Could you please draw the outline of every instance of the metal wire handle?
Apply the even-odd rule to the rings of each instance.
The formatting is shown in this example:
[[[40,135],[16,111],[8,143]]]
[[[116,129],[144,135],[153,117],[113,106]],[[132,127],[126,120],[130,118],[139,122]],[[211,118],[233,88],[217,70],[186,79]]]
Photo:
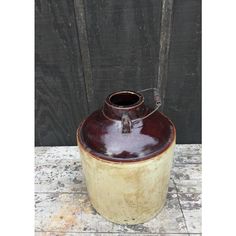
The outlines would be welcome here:
[[[150,116],[158,110],[161,105],[161,100],[159,92],[160,91],[156,88],[148,88],[146,89],[145,89],[137,91],[138,93],[142,93],[153,90],[154,92],[154,99],[156,107],[155,106],[154,110],[153,110],[143,117],[134,119],[131,120],[128,114],[124,113],[121,118],[122,128],[122,133],[127,134],[125,133],[130,133],[132,128],[133,128],[133,124],[134,124],[140,121],[145,119]],[[102,112],[105,117],[109,120],[116,120],[109,117],[105,114],[104,109],[102,109]]]
[[[156,88],[149,88],[145,89],[137,91],[138,93],[142,93],[143,94],[145,92],[153,90],[154,92],[154,99],[156,107],[149,113],[143,117],[134,119],[132,119],[131,123],[136,123],[138,121],[143,120],[150,116],[158,110],[161,105],[161,100],[159,92],[160,91]],[[105,114],[103,109],[102,108],[102,112],[105,117],[110,120],[116,120],[109,117]]]
[[[159,92],[160,91],[156,88],[148,88],[146,89],[145,89],[137,91],[138,93],[142,93],[153,90],[154,92],[154,99],[156,107],[149,113],[143,117],[134,119],[131,120],[127,114],[123,114],[122,119],[122,133],[130,133],[132,128],[133,128],[133,124],[134,124],[147,118],[157,111],[161,105],[161,100]],[[143,97],[145,98],[144,95]]]
[[[145,89],[137,91],[137,92],[142,93],[153,90],[154,92],[154,98],[155,104],[156,106],[154,110],[149,113],[145,116],[141,118],[138,118],[131,121],[145,120],[143,119],[145,119],[157,111],[161,105],[161,99],[159,91],[157,88],[149,88]]]

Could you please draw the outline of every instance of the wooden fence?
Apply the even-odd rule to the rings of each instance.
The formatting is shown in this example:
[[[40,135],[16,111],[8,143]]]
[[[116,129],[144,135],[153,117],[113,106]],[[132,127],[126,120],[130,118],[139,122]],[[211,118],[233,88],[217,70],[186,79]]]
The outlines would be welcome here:
[[[105,97],[111,92],[123,89],[138,90],[157,86],[160,90],[163,103],[161,110],[172,119],[177,127],[177,143],[201,143],[201,0],[195,0],[65,0],[35,0],[35,67],[36,71],[35,78],[35,146],[68,145],[76,145],[75,132],[80,122],[90,113],[100,107]]]

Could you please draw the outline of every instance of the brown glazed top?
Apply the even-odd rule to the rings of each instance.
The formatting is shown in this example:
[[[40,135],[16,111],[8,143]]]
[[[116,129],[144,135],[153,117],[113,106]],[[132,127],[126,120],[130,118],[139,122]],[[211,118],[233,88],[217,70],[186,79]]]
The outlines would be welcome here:
[[[82,122],[77,132],[77,139],[80,146],[97,158],[118,162],[133,162],[148,159],[161,153],[167,149],[173,142],[175,138],[175,127],[171,121],[161,113],[157,111],[148,116],[151,110],[146,106],[144,104],[144,98],[141,94],[131,91],[121,91],[119,92],[113,93],[106,98],[103,108],[94,112],[86,119]]]

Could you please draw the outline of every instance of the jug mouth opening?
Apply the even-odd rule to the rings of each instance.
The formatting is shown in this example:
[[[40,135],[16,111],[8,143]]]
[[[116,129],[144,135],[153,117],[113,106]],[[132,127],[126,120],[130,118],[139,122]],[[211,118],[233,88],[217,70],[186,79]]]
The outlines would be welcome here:
[[[136,92],[130,91],[118,91],[120,92],[111,93],[113,94],[109,95],[106,101],[108,104],[114,107],[126,108],[130,108],[141,104],[142,102],[143,104],[144,99],[142,95]]]

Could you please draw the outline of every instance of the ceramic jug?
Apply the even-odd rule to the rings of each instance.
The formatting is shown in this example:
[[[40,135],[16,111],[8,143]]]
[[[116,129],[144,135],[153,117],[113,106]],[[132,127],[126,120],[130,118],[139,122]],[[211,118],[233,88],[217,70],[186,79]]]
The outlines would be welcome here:
[[[172,122],[164,115],[156,109],[154,111],[144,104],[144,96],[140,93],[132,91],[120,91],[111,94],[107,97],[101,109],[94,112],[82,122],[77,131],[77,140],[81,155],[82,165],[86,183],[89,198],[94,208],[106,219],[115,223],[124,224],[134,224],[143,223],[152,218],[161,211],[165,203],[167,194],[176,136],[175,128]]]

